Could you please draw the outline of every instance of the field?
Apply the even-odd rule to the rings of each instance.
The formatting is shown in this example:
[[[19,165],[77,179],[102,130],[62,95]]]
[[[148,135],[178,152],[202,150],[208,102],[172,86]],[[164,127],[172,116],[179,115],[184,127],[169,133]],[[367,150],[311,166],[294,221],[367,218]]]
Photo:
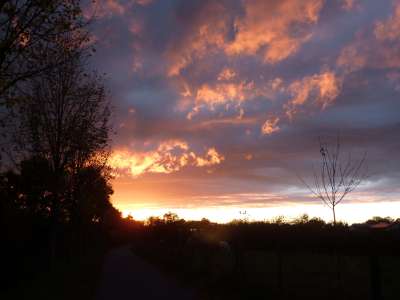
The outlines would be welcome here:
[[[208,237],[189,243],[190,237],[180,245],[182,230],[171,231],[161,239],[157,239],[157,234],[150,231],[148,239],[143,243],[138,243],[133,247],[133,251],[164,270],[168,275],[176,277],[184,284],[196,289],[203,299],[380,299],[397,300],[400,293],[400,286],[398,282],[400,266],[400,257],[396,254],[399,246],[398,232],[392,233],[383,232],[355,233],[344,227],[335,233],[336,229],[328,228],[317,230],[296,225],[271,228],[278,225],[244,224],[233,226],[227,225],[215,225],[207,235],[207,229],[203,230],[203,235]],[[218,239],[225,236],[229,248],[223,247]]]

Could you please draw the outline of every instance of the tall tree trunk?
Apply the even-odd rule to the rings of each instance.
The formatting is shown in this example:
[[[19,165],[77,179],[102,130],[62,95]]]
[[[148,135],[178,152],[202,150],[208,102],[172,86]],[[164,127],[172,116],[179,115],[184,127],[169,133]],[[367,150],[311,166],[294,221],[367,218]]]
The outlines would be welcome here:
[[[336,225],[336,217],[335,206],[332,207],[333,217],[333,224]]]
[[[50,243],[51,247],[51,263],[52,267],[54,267],[58,254],[58,243],[60,239],[59,234],[60,236],[60,217],[61,213],[60,202],[60,183],[61,177],[60,172],[57,168],[54,172],[54,181],[51,187],[52,197],[51,220],[51,239]]]

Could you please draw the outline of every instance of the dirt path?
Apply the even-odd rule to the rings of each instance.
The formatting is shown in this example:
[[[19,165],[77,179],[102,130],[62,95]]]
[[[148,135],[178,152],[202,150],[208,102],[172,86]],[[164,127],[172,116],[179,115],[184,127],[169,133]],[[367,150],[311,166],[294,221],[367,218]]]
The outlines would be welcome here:
[[[186,300],[195,299],[194,294],[192,291],[179,287],[177,283],[169,279],[156,268],[142,259],[133,254],[128,247],[121,247],[110,252],[106,258],[103,268],[103,272],[99,287],[97,291],[96,300],[115,300],[144,299],[148,300],[157,299],[172,299],[177,300],[184,299]]]

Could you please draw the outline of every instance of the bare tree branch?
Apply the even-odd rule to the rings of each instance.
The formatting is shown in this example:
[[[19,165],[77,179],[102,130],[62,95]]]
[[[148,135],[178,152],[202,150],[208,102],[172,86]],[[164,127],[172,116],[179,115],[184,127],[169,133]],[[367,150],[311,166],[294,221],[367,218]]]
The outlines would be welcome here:
[[[336,206],[342,202],[348,194],[355,190],[367,177],[367,170],[365,165],[367,156],[365,151],[360,160],[354,160],[350,152],[348,154],[347,159],[342,159],[341,152],[341,145],[339,133],[336,138],[336,142],[334,146],[330,146],[320,138],[318,139],[319,143],[321,158],[321,163],[318,173],[313,166],[313,185],[308,184],[304,179],[298,176],[301,181],[312,194],[319,199],[332,210],[334,224],[336,224],[336,214],[335,210]]]

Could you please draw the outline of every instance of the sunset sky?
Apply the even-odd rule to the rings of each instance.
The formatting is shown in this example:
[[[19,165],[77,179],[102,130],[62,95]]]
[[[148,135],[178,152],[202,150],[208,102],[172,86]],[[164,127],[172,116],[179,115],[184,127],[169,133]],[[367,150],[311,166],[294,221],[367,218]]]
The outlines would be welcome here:
[[[400,170],[400,1],[372,0],[162,0],[99,0],[85,6],[85,17],[96,16],[92,38],[97,50],[93,63],[98,70],[107,74],[106,80],[115,110],[114,122],[116,133],[113,137],[110,163],[115,169],[113,204],[126,214],[131,213],[134,218],[144,218],[171,210],[188,219],[208,218],[222,222],[242,217],[244,210],[249,219],[262,219],[280,215],[291,217],[305,213],[331,220],[330,210],[310,195],[296,175],[310,181],[313,165],[319,161],[318,137],[333,137],[340,132],[343,153],[351,152],[355,158],[367,152],[369,178],[338,207],[338,218],[350,222],[358,222],[375,215],[400,217],[399,186]]]

